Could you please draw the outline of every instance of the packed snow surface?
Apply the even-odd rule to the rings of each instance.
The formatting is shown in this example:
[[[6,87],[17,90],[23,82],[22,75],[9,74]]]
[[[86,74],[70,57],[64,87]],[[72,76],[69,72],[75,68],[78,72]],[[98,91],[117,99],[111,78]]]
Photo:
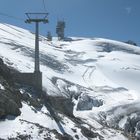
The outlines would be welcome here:
[[[97,123],[101,118],[103,114],[106,115],[106,120],[109,125],[112,122],[115,116],[118,117],[122,115],[126,116],[134,112],[128,112],[129,109],[132,109],[132,104],[135,109],[139,107],[140,95],[140,48],[136,46],[129,45],[124,43],[107,39],[97,38],[70,38],[65,41],[58,41],[56,37],[50,42],[47,41],[45,37],[40,36],[40,68],[43,75],[43,89],[48,94],[52,96],[60,96],[69,97],[73,95],[84,96],[85,94],[92,98],[103,101],[103,105],[98,107],[94,107],[90,110],[80,111],[76,109],[77,102],[81,99],[76,100],[76,99],[73,100],[75,104],[74,115],[83,119],[89,124],[96,127],[98,132],[103,126]],[[28,31],[11,25],[5,24],[0,24],[0,56],[5,62],[5,63],[21,72],[34,72],[34,34]],[[37,122],[45,127],[58,129],[55,123],[44,115],[34,114],[25,103],[20,111],[25,112],[25,110],[34,116],[36,115],[35,120],[32,120],[28,115],[23,113],[15,120],[19,127],[15,126],[18,130],[21,125],[18,125],[19,121],[19,118],[25,119],[25,120]],[[104,130],[104,134],[107,140],[111,139],[126,139],[118,132],[116,132],[116,136],[112,136],[115,130]],[[11,133],[10,126],[7,130],[3,129],[7,122],[9,127],[9,125],[13,126],[11,121],[7,120],[6,122],[0,122],[0,130],[6,131],[6,133]],[[121,129],[126,118],[122,118],[119,123]],[[68,133],[72,133],[68,128],[64,127]],[[0,137],[4,138],[5,134],[0,133]],[[86,139],[80,133],[80,139]],[[46,124],[43,122],[47,119]],[[22,128],[21,131],[25,128]]]

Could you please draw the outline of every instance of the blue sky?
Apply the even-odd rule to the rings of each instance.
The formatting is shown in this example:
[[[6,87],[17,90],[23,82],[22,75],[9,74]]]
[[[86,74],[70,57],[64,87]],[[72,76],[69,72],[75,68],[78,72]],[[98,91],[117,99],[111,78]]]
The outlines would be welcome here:
[[[55,31],[56,23],[58,19],[64,19],[66,22],[66,30],[65,32],[66,36],[72,36],[93,37],[97,37],[108,38],[117,40],[124,41],[131,39],[140,45],[140,0],[44,0],[46,9],[49,14],[49,24],[45,25],[41,24],[40,27],[40,33],[46,36],[47,31],[51,31],[54,37],[56,36]],[[8,18],[0,15],[0,22],[5,22],[11,24],[28,29],[34,31],[34,24],[29,25],[24,23],[24,19],[26,19],[24,13],[29,12],[44,12],[43,0],[0,0],[0,13],[5,13],[9,15],[21,18],[21,20],[16,20],[12,18]]]

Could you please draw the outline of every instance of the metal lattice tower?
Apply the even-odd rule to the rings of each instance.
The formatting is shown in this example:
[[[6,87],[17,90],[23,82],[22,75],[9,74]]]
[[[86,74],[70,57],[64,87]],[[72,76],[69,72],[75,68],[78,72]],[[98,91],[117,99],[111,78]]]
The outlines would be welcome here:
[[[48,13],[26,13],[28,19],[24,22],[29,23],[30,23],[34,22],[35,24],[36,29],[35,36],[35,71],[34,69],[35,73],[39,73],[40,71],[39,56],[39,24],[40,22],[47,23],[48,23],[48,17],[47,19]]]
[[[58,36],[58,40],[63,40],[64,38],[64,34],[65,22],[63,21],[58,21],[57,24],[56,28],[56,32]]]

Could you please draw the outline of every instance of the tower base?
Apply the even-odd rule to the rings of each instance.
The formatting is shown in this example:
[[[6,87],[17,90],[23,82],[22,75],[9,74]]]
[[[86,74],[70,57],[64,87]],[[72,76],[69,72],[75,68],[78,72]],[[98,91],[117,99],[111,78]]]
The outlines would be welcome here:
[[[42,91],[42,72],[35,72],[33,73],[18,73],[14,74],[14,77],[16,81],[22,84],[26,84],[27,85],[32,86],[36,89],[40,91]]]

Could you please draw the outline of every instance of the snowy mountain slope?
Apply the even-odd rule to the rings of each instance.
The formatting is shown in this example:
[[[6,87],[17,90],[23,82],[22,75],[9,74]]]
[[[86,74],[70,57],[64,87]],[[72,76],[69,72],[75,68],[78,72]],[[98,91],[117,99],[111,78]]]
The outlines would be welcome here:
[[[124,129],[124,125],[128,117],[135,113],[137,117],[139,111],[140,91],[139,82],[140,84],[140,48],[135,46],[129,45],[121,42],[98,38],[88,39],[90,38],[74,38],[70,41],[58,41],[55,37],[52,42],[47,42],[44,37],[40,37],[40,56],[41,70],[43,73],[43,88],[50,96],[63,96],[69,98],[76,96],[79,99],[73,99],[75,104],[74,111],[74,115],[82,119],[88,126],[92,125],[98,133],[106,139],[126,139],[119,131],[113,128]],[[0,24],[0,56],[6,64],[22,72],[34,72],[34,35],[28,31],[17,27],[6,24]],[[41,115],[41,119],[36,113],[32,115],[39,119],[35,120],[31,120],[25,116],[24,109],[30,108],[24,103],[22,110],[23,116],[19,116],[15,121],[20,122],[20,120],[32,121],[50,129],[55,129],[59,132],[55,123],[45,116]],[[72,131],[67,130],[69,126],[74,127],[74,123],[69,120],[64,127],[68,134],[74,135]],[[44,126],[43,120],[49,120],[49,123],[53,123],[54,125],[47,124]],[[3,126],[8,125],[13,125],[9,121],[3,122]],[[81,139],[87,139],[79,132],[78,134]],[[26,130],[17,127],[17,132]],[[1,136],[4,132],[0,134],[0,138],[5,138],[6,134]],[[10,136],[13,132],[9,126]]]

